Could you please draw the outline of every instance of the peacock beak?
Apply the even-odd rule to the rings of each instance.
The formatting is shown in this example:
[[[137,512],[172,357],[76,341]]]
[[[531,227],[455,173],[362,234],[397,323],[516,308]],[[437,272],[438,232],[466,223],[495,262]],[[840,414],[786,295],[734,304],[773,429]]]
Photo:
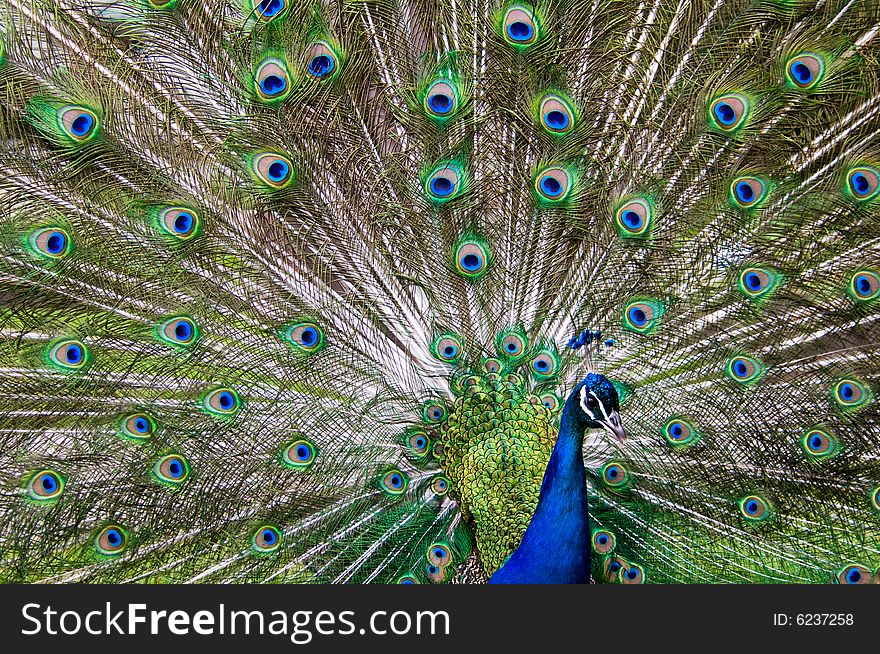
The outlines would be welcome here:
[[[612,435],[617,438],[621,444],[625,444],[626,440],[626,436],[622,425],[620,416],[618,411],[612,411],[608,416],[598,420],[602,427]]]

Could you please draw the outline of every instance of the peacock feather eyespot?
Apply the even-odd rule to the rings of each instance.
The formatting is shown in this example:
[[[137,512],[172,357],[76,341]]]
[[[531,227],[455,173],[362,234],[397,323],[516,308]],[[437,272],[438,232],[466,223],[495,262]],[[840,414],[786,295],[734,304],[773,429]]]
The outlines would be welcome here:
[[[431,347],[431,353],[438,359],[446,363],[455,363],[460,361],[463,354],[463,350],[460,338],[454,334],[444,334],[433,340]]]
[[[49,227],[36,230],[29,237],[29,242],[34,251],[43,256],[55,259],[59,259],[68,255],[72,249],[72,243],[66,231],[59,227]]]
[[[221,387],[210,391],[205,396],[202,401],[202,405],[206,411],[212,414],[222,416],[232,415],[238,411],[241,405],[241,401],[237,393],[229,387]]]
[[[192,345],[198,338],[199,334],[197,326],[190,318],[183,316],[176,316],[165,321],[158,326],[157,331],[158,337],[162,340],[173,345],[186,346]]]
[[[313,322],[306,321],[295,324],[286,329],[285,334],[285,339],[293,346],[296,351],[307,354],[311,354],[317,352],[324,346],[325,342],[324,332],[320,326]]]
[[[288,158],[278,153],[264,152],[253,157],[251,167],[257,179],[265,186],[273,190],[282,189],[290,185],[294,177],[292,164]]]
[[[44,469],[36,472],[29,477],[26,483],[26,490],[29,497],[38,502],[47,502],[58,499],[65,487],[65,479],[58,473],[49,469]]]
[[[283,101],[289,94],[291,90],[291,84],[286,62],[278,57],[267,57],[259,63],[254,73],[254,90],[260,100],[269,103]]]
[[[254,532],[251,538],[251,545],[253,550],[258,553],[268,554],[277,550],[281,546],[282,538],[281,532],[276,526],[270,525],[263,525]]]
[[[398,496],[403,494],[406,490],[408,486],[409,480],[404,473],[397,469],[393,469],[385,473],[381,479],[380,486],[384,493],[394,496]]]
[[[750,102],[746,96],[735,93],[729,93],[717,97],[711,101],[709,107],[710,125],[714,128],[724,132],[734,132],[744,126],[747,121],[750,111]]]
[[[603,573],[605,580],[609,583],[619,583],[621,574],[631,566],[622,556],[610,555],[604,558],[602,564]]]
[[[595,530],[591,537],[591,546],[593,551],[599,554],[605,555],[613,551],[616,546],[616,537],[611,531],[605,530]]]
[[[75,105],[66,105],[57,110],[58,125],[66,136],[74,143],[82,143],[97,135],[99,128],[99,122],[95,113],[86,107]]]
[[[491,374],[500,372],[502,365],[501,361],[498,359],[493,357],[489,357],[482,361],[482,366],[485,371],[486,372]]]
[[[786,77],[789,87],[801,90],[810,90],[820,83],[824,77],[825,73],[825,61],[823,57],[814,53],[801,53],[791,58],[787,61],[785,69]]]
[[[840,452],[840,443],[826,428],[817,426],[805,432],[800,440],[800,444],[803,451],[809,459],[816,460],[831,458]]]
[[[550,93],[541,98],[538,105],[538,116],[540,124],[549,134],[559,136],[569,133],[574,128],[576,121],[576,115],[572,105],[568,100],[557,94]]]
[[[863,165],[851,168],[846,175],[846,182],[845,189],[852,198],[859,202],[865,202],[876,198],[880,192],[880,170],[872,166]]]
[[[876,485],[869,493],[869,500],[872,507],[876,512],[880,513],[880,485]]]
[[[836,583],[843,584],[868,584],[873,583],[873,578],[870,569],[863,565],[856,563],[841,568],[838,572],[835,578]]]
[[[443,476],[436,476],[432,481],[431,485],[431,489],[434,494],[438,496],[442,496],[447,494],[449,489],[449,482],[447,478]]]
[[[444,543],[434,543],[427,548],[426,557],[430,563],[442,568],[452,563],[453,559],[451,549]]]
[[[159,226],[163,231],[172,236],[181,240],[188,240],[197,234],[199,226],[199,221],[198,214],[187,207],[173,206],[161,208],[158,212],[157,221]]]
[[[626,467],[621,463],[613,461],[604,465],[600,470],[600,478],[603,486],[611,490],[621,490],[629,487],[631,480],[631,476]]]
[[[251,0],[253,11],[262,21],[269,21],[278,18],[285,14],[288,8],[287,0]]]
[[[188,461],[183,457],[177,454],[169,454],[161,458],[153,465],[152,469],[153,477],[159,482],[171,486],[177,486],[183,483],[189,476],[191,471]]]
[[[279,454],[279,458],[283,466],[291,469],[302,470],[310,467],[315,462],[318,452],[316,447],[310,440],[303,438],[299,438],[284,446]]]
[[[81,370],[90,362],[90,355],[84,344],[77,340],[71,339],[64,339],[53,344],[48,350],[47,356],[50,363],[64,370],[70,371]]]
[[[410,429],[405,435],[405,444],[409,451],[416,457],[424,457],[430,450],[431,441],[428,435],[424,430],[416,429]]]
[[[419,583],[415,576],[410,574],[409,574],[398,577],[397,584],[406,585],[419,584]]]
[[[628,584],[637,585],[646,583],[646,577],[642,567],[633,563],[629,563],[628,567],[620,573],[618,580],[622,584]]]
[[[322,81],[332,79],[339,73],[339,55],[335,48],[326,40],[319,40],[314,42],[309,46],[308,55],[307,73],[314,79]]]
[[[726,366],[726,371],[729,378],[738,383],[744,385],[749,385],[758,381],[766,371],[766,368],[762,362],[753,357],[745,355],[738,355],[729,359]]]
[[[561,203],[569,199],[573,186],[573,177],[571,173],[563,167],[557,166],[551,166],[542,169],[536,174],[534,185],[539,201],[552,204],[557,203]]]
[[[551,349],[547,348],[543,348],[537,352],[531,360],[529,367],[532,374],[537,380],[542,381],[555,377],[558,373],[561,367],[561,362],[558,353]]]
[[[501,331],[496,335],[495,342],[497,351],[503,360],[510,362],[521,359],[527,354],[529,345],[525,334],[518,329]]]
[[[554,392],[546,392],[538,396],[538,398],[542,405],[552,414],[558,413],[562,406],[562,401],[560,396]]]
[[[656,300],[646,299],[636,299],[631,301],[625,306],[623,314],[623,325],[624,329],[641,334],[648,334],[656,330],[660,323],[660,320],[665,310],[664,304]]]
[[[767,521],[773,517],[772,507],[768,500],[758,495],[747,495],[737,502],[741,515],[748,521],[752,523],[758,523]]]
[[[119,434],[124,438],[140,441],[148,440],[156,434],[158,428],[156,422],[153,417],[145,413],[136,413],[122,417],[120,421],[118,427]]]
[[[117,525],[111,525],[102,529],[96,536],[94,540],[94,547],[99,554],[110,556],[117,556],[123,553],[128,543],[126,531],[121,527]]]
[[[638,197],[628,200],[615,211],[615,223],[622,237],[626,238],[641,237],[647,234],[651,226],[653,215],[653,210],[650,201],[644,197]]]
[[[880,274],[872,270],[863,269],[854,273],[850,281],[849,290],[850,294],[854,299],[864,302],[875,300],[880,296]]]
[[[738,289],[748,298],[754,300],[760,300],[765,299],[771,295],[779,285],[782,278],[780,274],[774,270],[765,267],[753,266],[744,269],[740,274],[738,280]]]
[[[749,176],[735,178],[731,183],[729,195],[732,206],[742,209],[756,209],[766,198],[769,191],[769,184],[760,178]]]
[[[460,102],[458,89],[456,84],[452,81],[448,79],[439,79],[430,84],[425,92],[423,102],[423,108],[429,116],[441,122],[447,120],[453,116],[457,110]]]
[[[429,199],[436,204],[442,204],[458,197],[463,191],[463,171],[460,165],[455,162],[434,167],[424,179],[423,188]]]
[[[448,417],[448,411],[442,400],[430,400],[423,405],[423,419],[429,423],[434,424],[442,422]]]
[[[702,437],[700,433],[691,422],[683,418],[676,417],[667,421],[664,425],[661,431],[663,436],[670,446],[677,448],[682,448],[691,446],[697,443]]]
[[[525,3],[511,3],[505,7],[500,24],[500,31],[506,42],[517,49],[525,49],[538,41],[541,35],[541,26],[533,8]]]
[[[872,398],[872,394],[869,388],[860,381],[853,378],[846,378],[838,381],[832,388],[832,398],[842,409],[855,409],[863,406],[870,402]]]
[[[456,271],[465,278],[475,280],[481,277],[486,273],[492,262],[491,252],[487,244],[480,239],[464,237],[454,246],[453,259]]]
[[[446,566],[438,566],[431,562],[427,562],[424,569],[426,578],[432,583],[441,583],[445,581],[448,575]]]

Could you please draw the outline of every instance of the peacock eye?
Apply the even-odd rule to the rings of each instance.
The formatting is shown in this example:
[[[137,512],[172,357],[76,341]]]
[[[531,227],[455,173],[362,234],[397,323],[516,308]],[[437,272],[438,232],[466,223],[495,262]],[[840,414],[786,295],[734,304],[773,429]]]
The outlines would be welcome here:
[[[746,385],[756,381],[764,374],[765,369],[762,363],[756,359],[743,355],[731,358],[728,362],[727,367],[727,374],[735,382]]]
[[[444,421],[447,415],[447,410],[445,406],[439,402],[430,402],[426,403],[423,409],[423,416],[425,420],[431,423],[438,423]]]
[[[286,11],[287,5],[286,0],[252,0],[255,13],[263,20],[268,21],[278,17]]]
[[[461,341],[455,336],[450,334],[442,336],[433,343],[432,350],[436,357],[445,362],[450,363],[456,362],[461,358],[462,352],[462,348]]]
[[[436,201],[445,201],[451,199],[458,193],[461,179],[460,171],[455,166],[443,166],[433,170],[428,177],[425,183],[425,189],[429,197]]]
[[[444,495],[448,490],[448,480],[444,477],[440,476],[435,478],[432,482],[431,488],[433,492],[437,495]]]
[[[594,396],[590,395],[586,397],[586,403],[588,407],[593,408],[598,408],[599,404],[598,400],[594,397]]]
[[[318,80],[326,80],[335,76],[338,71],[338,55],[327,41],[320,40],[313,43],[310,47],[308,53],[308,60],[307,71],[310,76]]]
[[[738,504],[741,513],[744,518],[750,522],[762,522],[772,518],[772,508],[768,500],[758,495],[750,495],[739,500]]]
[[[120,431],[122,436],[138,440],[144,440],[148,439],[154,435],[157,428],[155,420],[150,416],[144,413],[139,413],[123,417],[120,426]]]
[[[641,584],[645,583],[645,578],[643,569],[638,565],[630,563],[626,569],[620,574],[619,579],[620,583],[625,584]]]
[[[682,448],[694,444],[700,439],[700,435],[696,428],[688,421],[681,418],[675,418],[667,422],[664,426],[662,431],[663,435],[668,443],[675,448]]]
[[[49,349],[48,356],[50,361],[55,364],[69,370],[80,369],[88,362],[88,354],[86,348],[80,341],[72,340],[64,340],[57,343]]]
[[[289,468],[296,469],[304,469],[312,465],[316,459],[317,453],[316,447],[308,440],[301,438],[286,445],[280,452],[282,464]]]
[[[203,400],[203,406],[209,412],[218,415],[229,415],[234,413],[240,408],[241,400],[235,391],[226,387],[216,389],[208,393]]]
[[[796,56],[789,60],[786,67],[786,73],[789,81],[792,86],[798,89],[805,90],[811,89],[819,83],[824,76],[825,66],[825,61],[821,56],[810,53],[805,53]]]
[[[29,479],[26,486],[29,497],[34,500],[41,502],[52,500],[58,498],[64,489],[64,480],[57,472],[50,470],[41,470],[32,475]]]
[[[553,94],[548,94],[541,99],[539,106],[540,123],[545,130],[551,134],[556,135],[562,135],[567,133],[573,129],[575,122],[575,116],[574,111],[569,103],[563,97]]]
[[[611,462],[604,465],[600,472],[601,479],[606,488],[614,490],[619,490],[628,486],[630,481],[630,476],[627,470],[621,463]]]
[[[190,209],[183,207],[165,207],[159,211],[158,218],[158,223],[161,229],[170,235],[182,240],[187,240],[197,233],[199,222],[197,214]]]
[[[840,570],[837,575],[837,581],[841,584],[867,584],[872,583],[872,575],[870,569],[858,563],[848,565]]]
[[[71,245],[70,240],[66,232],[62,228],[52,227],[37,230],[30,235],[29,240],[32,247],[40,254],[54,259],[58,259],[67,255],[71,249]]]
[[[320,326],[311,322],[301,322],[290,327],[286,330],[285,337],[294,347],[298,351],[304,353],[310,353],[318,351],[324,344],[324,333]]]
[[[487,245],[480,241],[472,239],[467,239],[460,241],[455,250],[454,261],[457,272],[463,276],[472,279],[476,279],[483,275],[487,270],[491,262],[491,255]]]
[[[82,142],[86,140],[95,133],[98,126],[98,121],[96,116],[92,111],[80,106],[66,106],[58,110],[58,121],[59,125],[68,137],[76,142]]]
[[[278,153],[267,152],[256,155],[251,162],[252,169],[258,180],[263,184],[271,189],[280,189],[289,185],[293,179],[293,169],[290,160],[286,157]]]
[[[832,397],[839,406],[844,409],[853,409],[866,404],[871,397],[866,386],[855,379],[844,379],[837,382],[832,391]]]
[[[437,118],[446,118],[452,115],[457,109],[458,95],[456,87],[450,82],[446,80],[441,80],[433,83],[428,89],[425,96],[424,105],[426,111],[431,115]]]
[[[593,533],[591,540],[592,547],[594,551],[600,554],[607,554],[612,551],[613,551],[616,546],[616,538],[612,532],[605,530],[600,530]]]
[[[399,578],[397,582],[399,584],[405,585],[409,585],[418,584],[418,582],[414,576],[410,575],[404,575]]]
[[[828,458],[836,454],[838,450],[838,442],[830,432],[823,428],[815,427],[805,433],[801,440],[801,446],[807,456],[813,459]]]
[[[127,546],[127,540],[125,532],[121,527],[114,525],[103,528],[96,537],[94,541],[95,547],[99,553],[111,556],[121,554]]]
[[[874,167],[868,166],[860,166],[850,170],[847,175],[846,180],[848,189],[854,198],[858,201],[864,201],[874,198],[880,191],[880,171]]]
[[[393,495],[400,495],[405,492],[408,484],[408,478],[400,471],[395,469],[386,473],[382,479],[381,484],[383,490],[387,493]]]
[[[737,94],[726,94],[715,99],[710,106],[710,112],[713,125],[720,130],[727,132],[732,132],[744,125],[749,114],[750,106],[748,99],[744,96]]]
[[[262,61],[258,66],[254,75],[256,93],[261,100],[268,102],[280,100],[286,97],[290,89],[289,75],[284,61],[273,56]]]
[[[502,21],[503,36],[508,43],[518,48],[523,48],[533,44],[539,37],[539,25],[533,11],[529,7],[516,3],[507,8]]]
[[[502,332],[496,338],[496,345],[500,354],[508,359],[516,359],[525,354],[528,344],[524,336],[516,332]]]
[[[557,166],[553,166],[540,171],[536,177],[535,182],[535,188],[538,194],[538,198],[547,202],[560,202],[567,199],[572,186],[571,176],[566,169]]]
[[[880,512],[880,485],[873,488],[869,493],[869,497],[872,507],[875,511]]]
[[[750,209],[755,207],[760,204],[767,194],[767,184],[763,181],[754,177],[743,177],[733,180],[730,189],[730,196],[734,205],[742,209]]]
[[[644,198],[633,198],[619,207],[615,213],[615,222],[622,237],[627,238],[637,237],[645,235],[648,231],[650,227],[652,219],[652,211],[651,204]]]
[[[277,527],[269,525],[265,525],[256,530],[252,538],[252,546],[255,551],[262,553],[269,553],[276,550],[280,545],[282,540],[280,531]]]
[[[166,321],[159,326],[158,334],[161,339],[169,343],[176,345],[189,345],[196,341],[197,335],[197,329],[195,324],[191,319],[184,317],[175,317]]]
[[[641,334],[647,334],[653,331],[659,325],[659,319],[662,315],[664,310],[664,305],[658,301],[650,300],[637,300],[627,304],[624,310],[624,316],[623,325],[625,329]]]
[[[412,453],[421,456],[428,452],[430,443],[427,433],[420,431],[411,432],[407,439],[407,444]]]
[[[862,301],[874,300],[880,297],[880,275],[872,271],[864,270],[855,273],[851,278],[850,287],[851,295],[856,299]]]
[[[451,552],[447,546],[443,544],[433,544],[428,548],[427,557],[430,563],[434,564],[435,566],[442,567],[451,563]]]
[[[179,485],[187,479],[190,473],[190,468],[188,462],[181,456],[174,454],[162,457],[153,465],[153,472],[157,480],[168,485]]]

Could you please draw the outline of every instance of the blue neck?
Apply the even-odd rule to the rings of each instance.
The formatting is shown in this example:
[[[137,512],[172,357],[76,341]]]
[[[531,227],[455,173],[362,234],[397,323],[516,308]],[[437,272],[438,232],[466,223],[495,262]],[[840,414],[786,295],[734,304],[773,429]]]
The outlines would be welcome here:
[[[582,450],[584,429],[576,414],[577,408],[566,402],[561,421],[559,435],[544,475],[537,508],[519,546],[496,573],[490,578],[489,583],[589,583],[590,565],[589,559],[590,541],[586,479]]]

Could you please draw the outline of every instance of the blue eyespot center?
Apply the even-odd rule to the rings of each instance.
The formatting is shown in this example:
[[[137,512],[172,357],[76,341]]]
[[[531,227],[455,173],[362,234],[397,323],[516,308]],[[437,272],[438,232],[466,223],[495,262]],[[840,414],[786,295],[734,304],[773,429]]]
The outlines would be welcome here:
[[[814,435],[810,441],[810,445],[811,449],[818,450],[821,448],[823,442],[822,438],[818,435]]]
[[[191,214],[187,212],[180,212],[174,222],[174,230],[178,233],[182,234],[187,232],[191,229],[193,222],[193,218]]]
[[[861,275],[856,278],[856,283],[855,283],[857,291],[860,295],[867,296],[871,294],[871,283],[868,277],[864,275]]]
[[[647,322],[647,316],[644,310],[638,307],[634,307],[630,309],[630,318],[633,323],[638,326],[644,326]]]
[[[597,538],[597,542],[601,545],[604,545],[608,543],[608,538],[605,534],[601,535]]]
[[[219,394],[218,401],[221,407],[225,410],[231,409],[234,404],[234,398],[230,392],[226,391]]]
[[[178,478],[182,476],[184,471],[184,467],[181,461],[177,459],[172,459],[169,463],[167,468],[170,476],[174,478]]]
[[[800,61],[794,61],[790,68],[792,76],[798,81],[803,84],[807,84],[813,80],[813,73],[807,65]]]
[[[535,29],[528,23],[521,21],[514,21],[507,26],[507,34],[512,40],[522,42],[531,39]]]
[[[866,195],[870,192],[870,183],[867,177],[862,172],[856,172],[851,178],[853,188],[856,194],[861,196]]]
[[[714,112],[717,119],[723,124],[727,126],[732,125],[736,120],[736,113],[733,107],[729,104],[723,101],[717,103],[714,108]]]
[[[620,475],[619,470],[616,466],[612,466],[607,470],[607,474],[610,479],[615,479]]]
[[[642,217],[638,213],[634,211],[629,210],[624,212],[622,217],[624,222],[633,228],[637,228],[641,226],[642,222]]]
[[[71,364],[76,364],[80,362],[82,358],[82,350],[79,346],[74,344],[69,346],[66,350],[66,354],[65,354],[67,362]]]
[[[273,17],[280,13],[285,8],[285,0],[261,0],[258,6],[258,9],[262,15],[267,18]]]
[[[456,354],[457,350],[458,349],[454,346],[452,345],[448,345],[444,348],[443,352],[446,357],[452,357]]]
[[[519,350],[518,349],[517,345],[514,343],[508,343],[505,347],[506,350],[511,353],[515,353]]]
[[[438,573],[439,572],[439,568],[433,564],[429,564],[426,569],[427,569],[428,573],[434,575]]]
[[[94,121],[90,115],[86,113],[80,113],[72,122],[70,128],[74,135],[79,136],[85,136],[90,130]]]
[[[283,181],[287,176],[289,171],[289,167],[286,162],[279,160],[275,160],[268,168],[267,175],[269,179],[275,182]]]
[[[174,331],[176,338],[182,341],[188,340],[192,335],[192,326],[188,322],[184,321],[180,321],[175,325]]]
[[[302,444],[297,447],[296,451],[296,455],[298,459],[304,461],[310,458],[311,451],[306,445]]]
[[[308,346],[315,344],[318,340],[318,334],[316,329],[312,327],[308,327],[301,331],[300,338],[303,345]]]
[[[638,571],[634,569],[630,569],[625,572],[625,576],[630,580],[635,580],[638,576]]]
[[[277,541],[277,537],[274,531],[269,529],[264,529],[261,534],[261,538],[265,544],[271,546]]]
[[[670,430],[671,434],[675,437],[681,437],[683,433],[683,429],[680,423],[674,423]]]
[[[322,54],[312,58],[309,64],[308,70],[314,77],[323,77],[332,71],[335,66],[334,58],[327,54]]]
[[[739,377],[745,377],[748,372],[748,368],[745,363],[741,361],[737,361],[733,367],[734,373]]]
[[[437,419],[439,420],[442,416],[442,411],[439,409],[433,409],[431,412],[431,416],[433,419]]]
[[[424,438],[423,437],[419,437],[416,441],[415,445],[418,449],[422,449],[426,446],[426,442]]]
[[[442,114],[448,113],[453,108],[453,101],[451,97],[442,93],[437,93],[429,96],[429,106],[435,113]]]
[[[276,95],[284,91],[287,85],[286,81],[283,77],[276,75],[267,75],[260,83],[260,87],[267,96]]]
[[[46,241],[46,248],[50,254],[58,254],[63,251],[66,243],[66,238],[62,233],[55,231],[51,233]]]
[[[395,488],[400,488],[402,485],[402,479],[399,475],[395,474],[391,476],[390,481],[391,486]]]
[[[436,196],[441,197],[445,197],[451,194],[454,189],[454,185],[453,181],[446,177],[442,176],[438,176],[431,179],[430,186],[431,192]]]
[[[134,422],[134,426],[136,431],[140,433],[145,433],[148,431],[149,425],[146,419],[139,417]]]
[[[741,182],[736,186],[736,190],[738,197],[742,202],[747,203],[752,202],[755,198],[755,194],[753,189],[751,185],[745,182]]]
[[[609,565],[609,571],[612,572],[617,572],[621,569],[621,565],[619,562],[615,561]]]
[[[547,361],[543,360],[539,360],[535,362],[535,366],[537,370],[543,371],[548,369],[549,368],[549,364]]]
[[[118,546],[122,541],[122,536],[116,529],[112,529],[107,531],[105,537],[108,543],[112,546]]]
[[[544,120],[548,127],[555,130],[564,130],[569,124],[569,118],[564,112],[557,110],[553,110],[546,113]]]
[[[854,391],[853,386],[847,383],[842,385],[840,389],[840,394],[844,399],[849,400],[854,396]]]
[[[57,481],[53,476],[48,474],[44,474],[40,479],[40,483],[42,487],[47,493],[51,493],[55,491],[58,487]]]
[[[562,186],[558,180],[552,176],[547,175],[541,178],[540,185],[541,189],[547,196],[555,197],[561,194],[562,190]]]
[[[438,547],[433,550],[433,554],[436,558],[441,559],[445,558],[446,554],[445,550],[441,548]]]
[[[761,280],[759,276],[755,273],[748,273],[745,279],[747,286],[751,289],[756,291],[760,290],[761,284]]]
[[[861,581],[862,575],[860,571],[856,569],[852,569],[847,575],[847,582],[855,584]]]
[[[754,514],[758,512],[759,508],[758,502],[754,500],[750,500],[746,505],[746,512],[750,514]]]
[[[477,254],[470,253],[461,258],[461,263],[465,270],[472,271],[479,270],[482,266],[482,259]]]

